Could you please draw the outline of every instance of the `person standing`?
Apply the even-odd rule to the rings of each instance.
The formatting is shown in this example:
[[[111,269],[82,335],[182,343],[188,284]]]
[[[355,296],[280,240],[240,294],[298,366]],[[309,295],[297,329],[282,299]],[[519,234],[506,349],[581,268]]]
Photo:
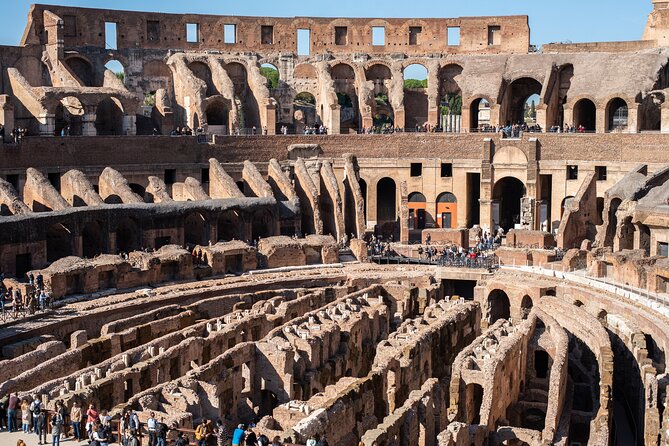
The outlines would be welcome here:
[[[33,414],[33,420],[35,432],[38,436],[38,445],[47,445],[47,426],[46,413],[43,409],[38,409],[36,414]]]
[[[234,430],[232,440],[232,446],[241,446],[244,441],[245,437],[245,427],[242,423]]]
[[[148,446],[157,446],[157,431],[156,433],[157,425],[157,421],[155,418],[155,413],[151,411],[150,417],[147,421],[147,428],[149,437],[149,441]]]
[[[18,395],[19,394],[15,393],[9,397],[7,407],[7,418],[8,430],[10,433],[17,430],[16,418],[17,412],[19,405],[19,400]]]
[[[62,428],[64,421],[62,416],[60,412],[56,411],[53,415],[51,420],[52,446],[60,446],[60,437],[62,432]]]
[[[95,408],[93,404],[90,404],[88,409],[86,413],[87,418],[86,427],[87,434],[89,438],[91,437],[95,423],[98,421],[99,413]]]
[[[70,414],[73,429],[73,433],[74,437],[77,441],[82,439],[81,430],[82,410],[79,403],[76,400],[73,404]]]
[[[164,422],[160,421],[161,422],[158,422],[156,426],[157,446],[167,446],[167,439],[168,427]]]
[[[227,446],[229,439],[229,433],[225,422],[220,419],[216,420],[216,428],[215,432],[217,440],[217,446]]]
[[[25,433],[29,433],[31,429],[32,414],[29,409],[30,405],[27,400],[24,399],[21,404],[22,431]]]

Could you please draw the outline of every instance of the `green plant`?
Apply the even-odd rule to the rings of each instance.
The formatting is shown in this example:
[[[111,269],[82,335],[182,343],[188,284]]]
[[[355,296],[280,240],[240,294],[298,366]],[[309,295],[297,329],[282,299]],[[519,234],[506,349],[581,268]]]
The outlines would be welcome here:
[[[315,99],[313,95],[307,92],[300,92],[302,93],[298,93],[295,97],[294,102],[295,103],[299,105],[315,105],[316,103]]]
[[[462,115],[462,96],[453,94],[449,94],[443,98],[440,108],[440,114],[443,115]]]
[[[116,72],[115,75],[121,82],[124,82],[124,73],[122,72]]]
[[[146,93],[143,103],[143,105],[148,106],[155,106],[156,104],[156,97],[155,93],[148,93],[147,95]]]
[[[374,99],[377,105],[388,105],[389,101],[389,99],[387,95],[385,94],[377,94]]]
[[[412,79],[405,79],[404,82],[404,88],[407,89],[423,89],[427,88],[427,79],[422,80]]]
[[[275,68],[269,67],[260,67],[260,73],[268,79],[267,86],[271,89],[278,88],[279,82],[279,72]]]
[[[348,94],[338,92],[337,94],[338,102],[339,105],[344,108],[352,108],[353,106],[351,98],[347,95]]]

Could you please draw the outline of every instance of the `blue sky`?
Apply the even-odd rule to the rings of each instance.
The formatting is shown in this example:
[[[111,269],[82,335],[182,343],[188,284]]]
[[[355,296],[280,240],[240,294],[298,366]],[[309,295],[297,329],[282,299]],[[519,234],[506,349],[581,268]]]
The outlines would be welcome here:
[[[383,17],[448,17],[521,14],[530,16],[531,43],[538,45],[553,42],[567,41],[578,42],[636,40],[641,38],[648,14],[652,8],[651,0],[563,0],[559,2],[549,2],[545,0],[423,0],[419,3],[405,0],[340,0],[333,1],[279,0],[254,0],[240,1],[204,0],[189,2],[170,0],[44,0],[39,3],[87,7],[180,13],[265,16]],[[23,33],[31,0],[2,0],[5,4],[0,15],[0,45],[17,45]],[[421,77],[418,72],[411,77]]]

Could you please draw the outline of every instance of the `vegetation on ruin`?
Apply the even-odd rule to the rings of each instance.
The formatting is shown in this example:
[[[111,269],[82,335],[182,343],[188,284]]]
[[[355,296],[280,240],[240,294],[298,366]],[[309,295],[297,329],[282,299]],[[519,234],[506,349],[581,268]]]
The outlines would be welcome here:
[[[307,92],[303,92],[297,94],[294,99],[294,104],[300,106],[315,106],[316,102],[314,96]]]
[[[404,82],[404,88],[407,89],[426,89],[427,87],[427,79],[420,80],[414,79],[405,79]]]
[[[462,96],[453,94],[449,94],[443,98],[440,108],[440,115],[462,115]]]
[[[279,72],[275,68],[267,66],[262,66],[260,69],[261,74],[268,79],[267,87],[271,89],[278,88],[279,84]]]
[[[353,104],[351,99],[347,94],[338,92],[337,94],[338,102],[339,105],[344,108],[349,108],[353,107]]]

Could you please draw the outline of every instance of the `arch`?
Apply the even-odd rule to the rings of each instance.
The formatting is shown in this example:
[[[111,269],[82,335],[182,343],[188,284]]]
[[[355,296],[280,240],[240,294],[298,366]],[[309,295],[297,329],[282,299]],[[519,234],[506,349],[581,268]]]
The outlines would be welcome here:
[[[85,258],[92,258],[106,251],[104,240],[103,225],[97,221],[92,221],[87,223],[81,230],[82,244],[82,253]]]
[[[131,190],[141,198],[145,200],[146,200],[146,188],[143,186],[139,184],[135,183],[130,183],[128,184]]]
[[[60,100],[56,108],[55,115],[55,136],[78,136],[82,134],[82,124],[85,111],[81,102],[75,96],[69,96]]]
[[[313,65],[306,63],[295,66],[293,73],[293,78],[306,79],[311,79],[316,80],[318,78],[316,69]]]
[[[125,252],[127,253],[141,249],[141,242],[142,236],[139,225],[135,219],[127,217],[120,220],[117,225],[115,233],[116,235],[116,244],[117,252]]]
[[[501,116],[500,122],[506,125],[528,123],[532,123],[532,119],[526,116],[526,106],[531,99],[529,98],[535,98],[535,107],[539,105],[540,99],[538,96],[542,93],[542,84],[534,78],[528,77],[522,77],[511,82],[504,97],[500,112]]]
[[[439,106],[439,115],[443,117],[438,125],[445,131],[452,132],[460,131],[460,125],[454,116],[461,116],[463,103],[462,96],[462,92],[459,83],[463,71],[463,67],[457,64],[449,64],[440,68],[438,74],[439,90],[438,103],[434,105]]]
[[[584,98],[575,103],[573,110],[573,126],[580,130],[581,126],[585,132],[591,132],[596,130],[596,106],[594,102],[588,98]]]
[[[610,100],[606,107],[606,119],[607,131],[612,132],[626,131],[628,128],[628,106],[626,101],[621,98],[617,97]]]
[[[436,206],[436,226],[440,228],[457,228],[457,198],[452,192],[443,192],[437,197]]]
[[[575,197],[569,195],[564,198],[561,203],[561,210],[560,217],[561,219],[564,214],[564,211],[567,204],[568,204],[569,200],[573,199]]]
[[[426,67],[421,64],[414,63],[407,66],[403,69],[404,77],[404,98],[405,120],[404,125],[406,129],[422,130],[428,121],[429,102],[427,91],[427,81],[428,71]]]
[[[125,68],[123,64],[119,61],[115,59],[110,59],[112,60],[107,61],[104,66],[108,70],[112,71],[117,78],[123,83],[125,84],[126,77]]]
[[[521,317],[523,320],[528,318],[531,311],[533,307],[533,302],[530,296],[528,295],[524,295],[521,300]]]
[[[487,300],[488,310],[488,321],[491,325],[500,319],[510,319],[510,303],[508,295],[503,290],[495,289],[489,293]]]
[[[267,80],[267,88],[272,89],[279,88],[280,74],[278,68],[274,64],[268,63],[263,63],[260,68],[260,72]]]
[[[338,104],[340,107],[340,133],[356,132],[359,127],[360,123],[360,114],[358,100],[358,94],[356,86],[356,80],[355,71],[351,65],[344,63],[336,63],[331,67],[330,72],[335,85],[335,91],[337,95]]]
[[[368,66],[365,72],[366,80],[374,83],[372,110],[373,123],[375,128],[390,127],[394,126],[395,119],[394,116],[394,110],[389,97],[389,88],[392,78],[392,74],[390,68],[384,64],[380,63],[375,63]]]
[[[647,95],[641,102],[638,115],[639,127],[641,131],[661,131],[661,109],[666,99],[665,94],[660,92],[656,92]]]
[[[468,424],[476,425],[480,423],[481,419],[480,416],[483,400],[484,391],[482,386],[477,383],[471,383],[466,385],[465,392],[466,397],[465,402],[465,419]]]
[[[377,184],[377,220],[379,224],[387,222],[395,222],[397,217],[396,210],[397,195],[396,184],[394,180],[386,177],[381,179]]]
[[[184,220],[184,242],[190,249],[196,245],[200,245],[202,246],[207,245],[209,238],[208,224],[206,219],[200,212],[194,212],[187,215]]]
[[[228,124],[229,111],[225,103],[219,100],[220,101],[214,101],[208,104],[205,110],[206,120],[208,126],[217,126],[215,127],[224,126],[227,128]]]
[[[255,212],[253,216],[252,225],[252,239],[257,240],[262,238],[266,238],[274,235],[274,219],[270,211],[266,210],[261,210]]]
[[[493,225],[497,224],[506,231],[514,228],[516,224],[520,224],[520,210],[521,206],[520,201],[525,196],[526,188],[524,184],[516,178],[512,177],[504,177],[496,182],[493,188],[493,200],[499,204],[498,212],[493,212]]]
[[[359,184],[361,192],[363,199],[364,212],[364,216],[365,224],[367,221],[367,199],[368,201],[367,194],[367,183],[364,179],[360,178],[359,180]]]
[[[516,147],[510,146],[506,146],[495,152],[493,159],[493,164],[502,165],[511,165],[515,164],[523,166],[527,165],[528,159],[526,154],[520,149]]]
[[[210,68],[208,64],[203,62],[195,61],[188,64],[187,66],[196,78],[197,78],[204,82],[206,86],[206,97],[214,96],[220,94],[217,90],[213,82],[212,77],[212,73]]]
[[[414,192],[409,194],[408,198],[409,218],[409,230],[420,230],[425,229],[427,217],[426,206],[426,198],[421,192]]]
[[[240,214],[236,211],[231,210],[222,213],[218,218],[217,223],[217,240],[225,242],[235,240],[243,240],[243,223]]]
[[[248,72],[246,66],[240,62],[233,61],[224,65],[224,69],[232,81],[236,98],[240,101],[241,106],[238,110],[238,118],[239,122],[236,125],[241,129],[249,129],[253,127],[260,129],[261,125],[259,104],[250,88],[248,81]]]
[[[310,127],[316,125],[320,120],[317,114],[316,103],[316,98],[311,92],[303,91],[297,94],[296,94],[293,100],[294,120],[296,123],[296,133],[302,133],[305,127]]]
[[[491,111],[490,103],[487,99],[481,97],[473,100],[470,104],[469,113],[470,111],[470,131],[475,132],[479,132],[486,131],[491,124],[490,119],[490,109]]]
[[[119,100],[112,97],[104,98],[97,106],[96,113],[96,119],[95,124],[97,135],[122,135],[123,131],[123,121],[124,113],[123,108]]]
[[[65,62],[66,66],[68,67],[72,74],[74,74],[82,84],[83,86],[88,87],[95,87],[95,81],[94,72],[90,62],[83,58],[78,56],[74,56],[66,59]]]
[[[62,224],[58,223],[51,226],[47,229],[46,239],[47,257],[47,262],[53,262],[59,259],[73,255],[73,239],[71,231]]]
[[[614,238],[617,228],[618,220],[617,215],[617,211],[622,202],[621,198],[616,197],[611,199],[609,206],[608,217],[608,226],[607,224],[604,246],[612,247]]]

